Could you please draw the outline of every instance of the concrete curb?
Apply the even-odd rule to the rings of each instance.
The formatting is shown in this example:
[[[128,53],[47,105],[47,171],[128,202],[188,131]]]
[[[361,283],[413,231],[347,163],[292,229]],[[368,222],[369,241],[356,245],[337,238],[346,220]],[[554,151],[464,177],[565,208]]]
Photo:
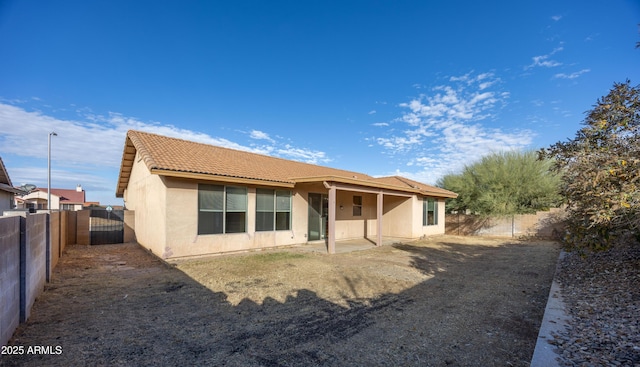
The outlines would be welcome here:
[[[562,251],[557,262],[556,269],[549,294],[548,300],[532,358],[530,367],[560,367],[560,363],[555,359],[560,356],[554,351],[555,347],[547,341],[553,340],[552,333],[557,333],[563,330],[570,318],[565,311],[565,306],[561,292],[561,288],[556,279],[557,274],[559,270],[561,261],[567,253]]]

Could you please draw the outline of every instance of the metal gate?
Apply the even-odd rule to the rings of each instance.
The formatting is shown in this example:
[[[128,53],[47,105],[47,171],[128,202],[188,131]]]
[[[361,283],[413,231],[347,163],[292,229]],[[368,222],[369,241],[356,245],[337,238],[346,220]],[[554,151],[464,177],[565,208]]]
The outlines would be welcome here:
[[[124,210],[113,210],[109,207],[106,209],[91,209],[90,218],[90,244],[92,245],[124,243]]]

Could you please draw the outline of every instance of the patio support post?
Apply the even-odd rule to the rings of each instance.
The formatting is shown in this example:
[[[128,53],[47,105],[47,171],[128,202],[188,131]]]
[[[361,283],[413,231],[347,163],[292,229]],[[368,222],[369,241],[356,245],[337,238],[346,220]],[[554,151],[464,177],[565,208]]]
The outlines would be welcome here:
[[[335,254],[335,229],[336,207],[336,185],[331,184],[329,188],[328,203],[328,231],[327,235],[328,239],[328,254]]]
[[[383,194],[381,190],[377,195],[377,241],[376,245],[381,247],[382,243],[382,225],[383,203]]]

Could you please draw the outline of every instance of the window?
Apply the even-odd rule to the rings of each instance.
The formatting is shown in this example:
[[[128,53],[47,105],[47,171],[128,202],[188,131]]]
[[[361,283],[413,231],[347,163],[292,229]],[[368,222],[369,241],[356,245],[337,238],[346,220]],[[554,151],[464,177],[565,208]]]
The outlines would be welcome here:
[[[256,189],[256,231],[290,230],[291,218],[291,191],[267,189]]]
[[[64,210],[73,211],[75,208],[74,204],[62,204],[62,208],[60,209]]]
[[[225,214],[225,233],[241,233],[246,232],[246,221],[247,199],[247,192],[246,188],[238,187],[226,187]]]
[[[216,185],[202,184],[198,186],[198,234],[242,233],[246,231],[247,192],[246,188]]]
[[[437,217],[438,219],[437,201],[432,198],[423,198],[423,226],[434,225],[438,224]]]
[[[361,216],[362,214],[362,196],[353,196],[353,216]]]
[[[284,191],[276,190],[276,230],[290,230],[291,214],[291,191]]]
[[[37,210],[45,210],[47,209],[46,204],[42,203],[31,202],[27,202],[25,203],[26,207],[24,208],[28,209]]]

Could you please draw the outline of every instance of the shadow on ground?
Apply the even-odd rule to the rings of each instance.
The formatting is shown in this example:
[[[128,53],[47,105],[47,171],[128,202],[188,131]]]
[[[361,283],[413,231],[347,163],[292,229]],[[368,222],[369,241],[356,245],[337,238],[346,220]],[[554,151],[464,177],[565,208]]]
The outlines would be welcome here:
[[[62,354],[1,356],[0,365],[14,366],[73,365],[127,365],[148,366],[171,365],[278,366],[348,366],[357,365],[380,366],[527,366],[533,351],[558,252],[554,244],[518,244],[493,247],[463,245],[444,241],[438,248],[407,244],[395,244],[394,248],[411,257],[411,266],[435,277],[397,294],[383,294],[371,300],[354,300],[346,307],[324,300],[307,288],[281,302],[266,298],[261,305],[247,299],[233,306],[225,294],[211,291],[175,268],[165,264],[135,245],[111,245],[95,247],[71,246],[56,270],[53,281],[35,306],[30,320],[19,328],[9,344],[26,346],[62,346]]]

